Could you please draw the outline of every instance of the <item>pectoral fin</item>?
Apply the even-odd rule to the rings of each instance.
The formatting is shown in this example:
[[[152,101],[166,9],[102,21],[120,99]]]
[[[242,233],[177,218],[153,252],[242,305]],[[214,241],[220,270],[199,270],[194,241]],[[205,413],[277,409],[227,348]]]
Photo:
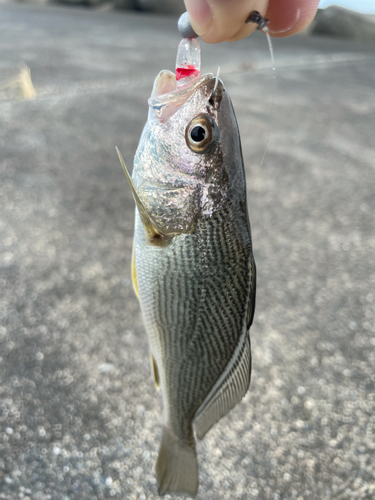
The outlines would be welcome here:
[[[133,197],[137,206],[143,226],[144,226],[148,239],[151,240],[163,238],[163,233],[158,229],[156,224],[151,218],[146,209],[144,205],[140,199],[134,187],[132,180],[128,171],[121,153],[116,146],[116,150],[120,160],[122,166],[132,191]]]

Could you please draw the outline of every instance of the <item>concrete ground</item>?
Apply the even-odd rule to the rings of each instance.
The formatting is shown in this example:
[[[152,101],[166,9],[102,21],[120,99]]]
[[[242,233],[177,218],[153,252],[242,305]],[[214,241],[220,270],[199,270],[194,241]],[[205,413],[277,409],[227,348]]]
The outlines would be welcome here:
[[[175,19],[131,13],[90,11],[86,9],[0,5],[0,79],[22,60],[29,64],[38,98],[32,101],[12,100],[9,93],[0,93],[0,500],[157,499],[154,467],[161,435],[162,401],[151,380],[146,336],[129,277],[134,208],[132,198],[113,146],[118,145],[130,167],[147,112],[147,101],[156,72],[165,67],[173,68],[178,38]],[[218,64],[236,110],[241,131],[258,277],[257,311],[252,329],[253,375],[250,391],[241,403],[199,443],[200,485],[198,500],[264,499],[271,500],[373,499],[375,495],[375,398],[374,394],[375,330],[375,56],[373,46],[318,38],[295,37],[274,42],[277,71],[276,91],[272,108],[274,86],[266,38],[259,33],[240,43],[202,47],[203,71],[216,71]],[[259,167],[271,128],[265,162]]]

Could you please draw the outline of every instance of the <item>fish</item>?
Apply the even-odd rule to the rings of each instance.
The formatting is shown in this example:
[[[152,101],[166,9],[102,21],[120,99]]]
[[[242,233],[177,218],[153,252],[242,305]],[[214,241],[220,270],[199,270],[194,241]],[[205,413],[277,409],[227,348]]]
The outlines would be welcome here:
[[[256,290],[256,269],[253,253],[247,202],[245,173],[239,131],[232,103],[221,79],[209,73],[198,77],[188,84],[178,87],[174,73],[163,69],[156,78],[149,102],[148,119],[141,136],[134,160],[132,175],[128,172],[120,152],[119,157],[129,182],[136,205],[132,268],[132,281],[140,304],[151,353],[151,365],[156,387],[160,388],[164,409],[163,430],[156,469],[159,494],[181,493],[196,497],[199,483],[196,438],[200,439],[243,398],[249,388],[251,375],[251,351],[249,330],[254,318]]]

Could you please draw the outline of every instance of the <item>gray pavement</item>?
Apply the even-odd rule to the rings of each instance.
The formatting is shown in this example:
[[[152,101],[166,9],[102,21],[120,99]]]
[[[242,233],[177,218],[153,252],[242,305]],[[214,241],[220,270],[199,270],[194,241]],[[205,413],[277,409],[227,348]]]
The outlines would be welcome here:
[[[164,67],[173,68],[178,38],[175,19],[129,13],[90,11],[76,8],[0,5],[0,77],[22,60],[29,64],[38,97],[33,101],[10,100],[7,94],[0,94],[0,500],[157,499],[154,467],[161,435],[161,400],[151,380],[147,341],[129,276],[134,206],[113,146],[119,146],[130,167],[147,111],[147,101],[155,74]],[[268,500],[374,499],[375,495],[375,398],[374,394],[375,328],[375,56],[373,46],[304,36],[275,41],[277,84],[272,111],[273,80],[266,39],[259,33],[240,43],[202,47],[203,71],[216,71],[217,65],[232,97],[241,129],[258,278],[257,310],[252,331],[253,375],[250,393],[198,445],[200,468],[199,500],[263,499]],[[270,127],[271,133],[265,162],[259,167]]]

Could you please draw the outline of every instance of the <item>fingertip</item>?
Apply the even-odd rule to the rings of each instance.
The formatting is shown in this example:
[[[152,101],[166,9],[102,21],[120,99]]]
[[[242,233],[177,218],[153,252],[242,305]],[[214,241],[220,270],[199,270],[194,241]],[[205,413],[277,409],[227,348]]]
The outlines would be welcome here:
[[[268,31],[272,37],[286,37],[297,33],[303,30],[314,19],[319,5],[319,0],[270,0],[267,10],[266,16],[270,21],[268,27]]]
[[[211,44],[227,41],[233,41],[242,39],[252,33],[256,28],[256,24],[253,23],[245,24],[250,13],[255,10],[264,15],[268,4],[268,0],[185,0],[185,4],[187,9],[192,27],[204,42]]]
[[[213,15],[210,6],[206,0],[184,0],[187,12],[188,12],[191,25],[195,32],[203,39],[204,35],[209,32],[212,26],[213,22]]]
[[[245,38],[251,34],[257,29],[257,25],[254,23],[249,23],[244,26],[234,35],[230,38],[225,41],[231,42],[235,42],[241,40]]]

